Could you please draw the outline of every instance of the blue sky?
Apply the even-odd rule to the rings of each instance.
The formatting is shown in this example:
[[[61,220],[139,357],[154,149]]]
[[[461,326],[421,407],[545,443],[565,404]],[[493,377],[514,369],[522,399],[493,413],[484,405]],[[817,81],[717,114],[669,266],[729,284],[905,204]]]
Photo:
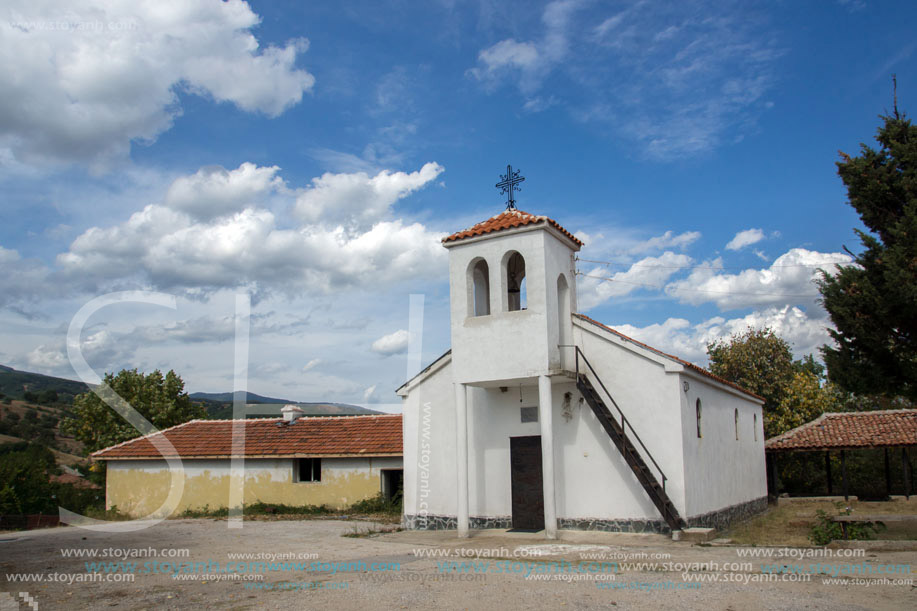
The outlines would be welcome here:
[[[0,12],[0,186],[3,192],[0,231],[0,364],[75,378],[64,345],[73,315],[94,298],[125,289],[174,294],[176,309],[126,303],[91,315],[82,335],[82,350],[95,370],[175,368],[193,392],[231,389],[235,295],[252,295],[249,390],[298,400],[394,403],[393,391],[405,377],[409,294],[424,294],[423,362],[448,349],[448,286],[442,237],[502,211],[495,183],[509,162],[527,177],[517,202],[521,210],[553,217],[587,243],[577,268],[580,310],[643,341],[703,364],[706,343],[753,326],[772,326],[802,355],[825,343],[828,321],[811,282],[815,269],[846,261],[842,246],[859,247],[852,230],[859,224],[836,173],[837,150],[856,153],[860,142],[872,142],[882,112],[892,109],[891,73],[897,73],[899,107],[914,108],[917,6],[908,2],[494,2],[150,2],[91,0],[77,4],[12,0]]]

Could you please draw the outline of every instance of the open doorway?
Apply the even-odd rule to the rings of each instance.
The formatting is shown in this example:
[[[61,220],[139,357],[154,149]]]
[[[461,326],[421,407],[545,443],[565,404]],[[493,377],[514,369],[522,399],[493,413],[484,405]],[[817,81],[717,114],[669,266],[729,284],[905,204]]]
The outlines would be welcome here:
[[[382,492],[383,496],[386,501],[397,501],[401,499],[403,495],[403,469],[381,469],[382,483]]]

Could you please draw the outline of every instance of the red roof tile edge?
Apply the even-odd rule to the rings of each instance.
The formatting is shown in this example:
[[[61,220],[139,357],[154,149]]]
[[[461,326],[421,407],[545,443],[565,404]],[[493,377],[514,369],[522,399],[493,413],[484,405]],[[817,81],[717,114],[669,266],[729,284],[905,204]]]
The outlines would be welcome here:
[[[831,445],[807,443],[802,436],[829,420],[854,420],[858,418],[892,416],[913,416],[917,421],[917,409],[900,409],[898,410],[884,410],[853,412],[830,412],[822,414],[816,419],[769,439],[765,443],[765,449],[773,451],[782,450],[796,450],[800,451],[826,449],[882,447],[898,447],[897,443],[884,445],[871,443],[843,442],[851,440],[845,440]],[[917,445],[917,435],[912,443],[907,445]],[[892,419],[887,419],[892,423]]]
[[[117,449],[134,444],[171,431],[194,424],[208,424],[234,422],[281,422],[285,420],[281,418],[253,418],[241,420],[235,419],[222,420],[218,419],[194,419],[156,432],[131,439],[96,451],[90,454],[91,459],[105,460],[110,459],[133,458],[141,459],[150,458],[163,458],[157,451],[155,454],[134,456],[106,456],[105,454]],[[374,415],[328,416],[308,416],[297,419],[302,421],[329,420],[376,419],[381,418],[402,420],[402,414],[378,414]],[[379,455],[394,456],[403,454],[403,442],[402,447],[398,448],[398,452],[376,452],[368,453],[362,450],[358,452],[343,452],[333,453],[337,455],[370,456]],[[283,456],[286,454],[276,454],[275,456]],[[207,455],[208,458],[219,457]],[[226,458],[231,457],[227,453]]]
[[[664,352],[628,336],[583,314],[573,313],[574,316],[599,327],[618,336],[627,341],[642,347],[656,354],[675,361],[684,366],[698,373],[737,390],[747,395],[755,398],[764,402],[764,398],[734,383],[712,373],[705,369],[678,357]]]
[[[531,224],[546,223],[555,228],[574,243],[580,246],[585,244],[554,220],[544,215],[535,215],[519,210],[506,210],[484,221],[480,222],[469,228],[457,232],[442,239],[443,243],[469,238]],[[506,220],[502,223],[497,220],[506,215],[516,216],[515,222]]]

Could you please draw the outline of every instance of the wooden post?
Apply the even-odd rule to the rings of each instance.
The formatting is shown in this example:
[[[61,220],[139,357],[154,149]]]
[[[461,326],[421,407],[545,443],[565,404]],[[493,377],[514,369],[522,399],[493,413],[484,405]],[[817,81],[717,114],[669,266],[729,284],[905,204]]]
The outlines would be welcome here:
[[[902,447],[903,479],[904,477],[904,490],[906,499],[909,500],[910,494],[910,480],[908,452],[906,447]]]
[[[841,450],[841,452],[842,480],[843,492],[845,500],[849,500],[849,493],[847,472],[846,465],[846,457],[845,450]]]
[[[827,492],[828,496],[833,496],[833,489],[830,454],[830,451],[825,451],[825,463],[827,486]]]
[[[884,450],[884,469],[886,484],[886,492],[887,496],[891,497],[891,478],[889,456],[889,450],[887,446]]]

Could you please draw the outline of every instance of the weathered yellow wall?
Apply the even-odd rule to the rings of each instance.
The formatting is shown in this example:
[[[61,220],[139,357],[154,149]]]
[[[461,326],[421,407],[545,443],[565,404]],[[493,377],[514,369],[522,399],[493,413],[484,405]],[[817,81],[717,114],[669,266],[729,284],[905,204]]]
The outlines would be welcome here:
[[[391,459],[363,459],[364,468],[326,468],[327,458],[323,463],[322,482],[293,482],[293,461],[270,461],[272,468],[259,468],[257,460],[246,460],[246,476],[244,486],[244,504],[260,502],[293,505],[325,505],[337,509],[342,509],[360,500],[371,498],[380,492],[381,468],[401,468],[400,459],[394,465]],[[107,479],[107,508],[115,507],[123,513],[136,517],[151,515],[159,509],[166,499],[173,479],[164,461],[133,461],[117,465],[109,464]],[[227,459],[220,464],[215,461],[208,461],[210,468],[193,468],[184,470],[184,488],[177,506],[169,513],[178,514],[188,509],[219,508],[228,506],[230,485],[229,464]]]

